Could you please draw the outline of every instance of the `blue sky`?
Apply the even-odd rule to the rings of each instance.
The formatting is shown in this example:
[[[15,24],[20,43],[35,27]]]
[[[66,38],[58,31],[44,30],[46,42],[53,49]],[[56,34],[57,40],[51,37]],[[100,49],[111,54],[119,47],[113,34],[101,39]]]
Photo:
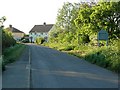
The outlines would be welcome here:
[[[18,29],[26,33],[28,33],[34,25],[44,24],[42,23],[45,22],[48,24],[54,24],[56,20],[57,13],[59,8],[61,8],[63,4],[63,2],[69,2],[73,3],[76,2],[80,2],[80,0],[2,0],[1,2],[0,0],[1,5],[0,6],[0,17],[5,16],[6,16],[7,19],[4,24],[6,28],[7,27],[11,24]]]

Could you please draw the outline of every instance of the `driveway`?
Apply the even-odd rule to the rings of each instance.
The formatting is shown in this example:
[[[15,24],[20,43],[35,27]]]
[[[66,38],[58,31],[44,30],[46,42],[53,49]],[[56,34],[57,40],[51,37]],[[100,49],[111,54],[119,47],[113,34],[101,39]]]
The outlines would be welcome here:
[[[52,49],[46,47],[34,45],[35,44],[28,44],[28,46],[27,48],[19,60],[14,63],[10,64],[7,66],[7,70],[3,73],[3,88],[118,88],[118,75],[110,71],[95,65],[89,63],[74,56],[69,55],[65,53]]]

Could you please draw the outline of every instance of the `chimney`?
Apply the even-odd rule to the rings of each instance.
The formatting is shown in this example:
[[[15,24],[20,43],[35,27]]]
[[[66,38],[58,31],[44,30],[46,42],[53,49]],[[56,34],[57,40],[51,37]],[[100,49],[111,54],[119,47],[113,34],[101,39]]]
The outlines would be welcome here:
[[[44,22],[43,25],[46,26],[46,22]]]
[[[9,25],[10,31],[13,31],[13,29],[12,25]]]
[[[12,25],[9,25],[10,28],[12,28]]]

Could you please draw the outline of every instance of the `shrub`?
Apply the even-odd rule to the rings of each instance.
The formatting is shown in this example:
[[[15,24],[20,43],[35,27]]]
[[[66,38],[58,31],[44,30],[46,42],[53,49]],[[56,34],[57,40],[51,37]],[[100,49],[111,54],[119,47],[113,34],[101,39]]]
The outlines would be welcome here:
[[[42,44],[45,40],[45,39],[41,37],[37,37],[35,42],[37,43],[35,44]]]
[[[2,65],[3,70],[5,70],[5,65],[6,65],[15,61],[19,58],[26,46],[22,44],[16,44],[14,47],[10,47],[6,49],[5,50],[3,53],[4,54],[3,57],[2,63],[3,67]]]
[[[2,30],[2,49],[3,51],[7,48],[15,45],[16,43],[16,42],[13,37],[11,32],[7,29],[3,29],[5,30]]]
[[[67,51],[74,50],[75,46],[70,45],[68,46],[64,46],[58,49],[58,50],[63,51]]]
[[[96,49],[94,49],[86,55],[85,56],[85,60],[86,60],[92,63],[96,64],[100,66],[108,69],[116,72],[120,72],[120,67],[119,69],[120,65],[120,62],[117,61],[120,59],[119,56],[119,52],[116,47],[112,46],[114,47],[101,47],[100,49],[100,47],[95,50]]]
[[[89,36],[87,34],[83,34],[82,36],[81,34],[80,41],[80,42],[86,44],[84,43],[89,43],[90,41]]]

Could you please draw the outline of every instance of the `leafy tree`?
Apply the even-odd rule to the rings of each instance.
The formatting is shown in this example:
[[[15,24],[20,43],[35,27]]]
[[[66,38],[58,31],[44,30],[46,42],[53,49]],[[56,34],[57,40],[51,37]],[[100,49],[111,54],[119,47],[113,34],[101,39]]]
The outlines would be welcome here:
[[[91,37],[94,36],[102,29],[106,30],[109,34],[109,38],[112,39],[119,39],[120,37],[119,32],[120,34],[120,1],[118,2],[108,2],[90,3],[74,3],[74,4],[67,2],[66,4],[65,2],[63,6],[58,12],[56,25],[55,23],[53,30],[51,30],[49,38],[49,42],[54,43],[58,43],[63,44],[67,43],[68,44],[77,45],[80,43],[88,43],[91,41],[93,41]],[[96,40],[96,38],[92,38],[95,40]]]
[[[90,4],[86,4],[86,3],[82,5],[81,6],[81,10],[80,8],[78,16],[75,20],[76,27],[78,27],[79,31],[79,33],[84,34],[88,34],[90,36],[91,34],[95,34],[96,33],[102,29],[104,29],[109,33],[110,39],[115,38],[120,38],[120,35],[118,34],[120,31],[120,26],[119,28],[120,22],[120,1],[118,2],[99,2],[98,4],[91,6]]]
[[[109,33],[110,38],[120,38],[119,34],[118,34],[120,31],[120,26],[119,28],[120,20],[120,1],[118,2],[99,2],[99,4],[92,8],[93,10],[93,12],[90,17],[91,17],[91,20],[93,24],[97,26],[99,30],[103,28],[104,29]]]
[[[84,3],[80,5],[80,9],[78,15],[78,17],[74,20],[75,22],[75,24],[78,29],[77,33],[78,37],[78,42],[84,43],[88,43],[90,40],[89,41],[89,36],[92,32],[92,29],[95,27],[92,27],[91,20],[90,21],[90,16],[92,12],[91,5],[88,4],[88,3]]]
[[[60,9],[59,9],[57,17],[57,21],[55,25],[54,26],[53,30],[51,30],[50,35],[49,41],[51,42],[53,41],[54,43],[54,41],[58,43],[58,42],[61,43],[67,42],[70,43],[74,43],[70,41],[72,40],[73,42],[74,41],[76,40],[76,33],[77,27],[75,27],[74,19],[77,17],[79,9],[79,3],[74,3],[74,4],[67,2],[68,3],[64,3],[63,7]],[[73,40],[71,39],[75,39]]]

